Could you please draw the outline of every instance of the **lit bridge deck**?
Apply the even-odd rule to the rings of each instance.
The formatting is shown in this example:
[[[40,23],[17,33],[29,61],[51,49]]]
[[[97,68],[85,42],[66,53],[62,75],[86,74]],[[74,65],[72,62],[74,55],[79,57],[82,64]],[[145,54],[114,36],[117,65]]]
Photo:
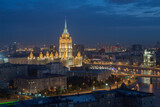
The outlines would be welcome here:
[[[143,77],[147,77],[156,78],[160,78],[160,75],[153,75],[141,74],[124,74],[116,73],[112,73],[112,75],[119,76],[130,76]]]
[[[138,66],[126,65],[112,64],[85,64],[88,65],[93,66],[106,67],[114,67],[118,68],[119,67],[123,69],[125,68],[132,69],[146,70],[160,71],[160,68],[154,67],[146,67]]]

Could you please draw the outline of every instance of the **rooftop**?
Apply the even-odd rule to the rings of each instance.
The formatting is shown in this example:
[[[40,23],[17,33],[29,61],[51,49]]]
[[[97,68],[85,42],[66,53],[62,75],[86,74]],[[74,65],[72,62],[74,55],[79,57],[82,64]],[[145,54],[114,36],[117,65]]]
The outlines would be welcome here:
[[[93,73],[98,74],[102,72],[106,72],[110,70],[91,70],[89,71],[67,71],[69,72],[82,73]]]
[[[153,93],[140,92],[135,90],[129,90],[117,89],[119,90],[114,90],[117,92],[126,96],[138,97],[142,97],[153,96]]]
[[[66,103],[70,102],[74,104],[81,103],[91,102],[95,102],[99,101],[96,96],[97,95],[104,95],[108,94],[113,93],[117,96],[114,97],[122,97],[124,96],[125,98],[130,97],[138,97],[143,98],[141,97],[146,97],[155,96],[151,93],[148,93],[135,91],[123,89],[117,89],[109,91],[104,90],[100,91],[94,91],[91,93],[81,94],[71,95],[63,96],[49,97],[34,99],[24,101],[16,102],[15,101],[14,105],[19,106],[25,106],[36,105],[38,106],[40,104],[44,104],[42,105],[49,104],[57,104],[66,102]],[[113,98],[112,98],[113,100],[115,99]]]
[[[37,79],[42,79],[47,78],[60,77],[66,77],[64,75],[58,74],[46,74],[41,77],[31,77],[21,76],[16,78],[19,79],[30,79],[28,80]]]
[[[92,93],[89,93],[85,94],[80,94],[74,95],[66,96],[62,99],[68,100],[72,100],[74,104],[75,103],[78,103],[91,102],[97,101],[93,94]]]

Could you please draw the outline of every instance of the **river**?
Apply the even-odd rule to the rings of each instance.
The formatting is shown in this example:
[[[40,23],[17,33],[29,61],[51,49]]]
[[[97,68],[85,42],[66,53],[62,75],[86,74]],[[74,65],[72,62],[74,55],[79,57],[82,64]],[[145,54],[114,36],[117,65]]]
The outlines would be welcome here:
[[[158,78],[152,79],[152,83],[151,84],[150,78],[142,77],[144,78],[139,78],[138,80],[139,84],[138,82],[139,90],[140,91],[152,93],[154,93],[155,97],[154,99],[154,103],[155,107],[160,107],[160,78]]]

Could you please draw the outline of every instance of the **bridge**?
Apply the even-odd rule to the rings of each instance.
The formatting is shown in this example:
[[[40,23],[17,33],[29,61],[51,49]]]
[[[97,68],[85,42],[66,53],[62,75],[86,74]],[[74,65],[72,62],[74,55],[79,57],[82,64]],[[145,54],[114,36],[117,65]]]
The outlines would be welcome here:
[[[116,68],[121,67],[123,69],[124,68],[133,69],[137,69],[150,70],[156,70],[160,71],[160,68],[154,67],[150,67],[136,66],[131,65],[117,64],[105,64],[101,63],[103,64],[87,64],[85,65],[90,65],[92,67],[100,67],[98,68],[102,67],[100,68],[109,67],[115,67]]]
[[[85,65],[89,65],[91,69],[112,69],[128,73],[134,72],[132,73],[140,74],[155,75],[160,75],[160,68],[154,67],[148,67],[136,66],[121,64],[116,64],[110,63],[112,64],[108,63],[96,64],[91,63],[93,64],[89,64],[89,63]]]
[[[160,78],[160,75],[153,75],[141,74],[126,74],[116,73],[112,73],[112,75],[119,76],[129,76],[142,77],[147,77],[156,78]]]

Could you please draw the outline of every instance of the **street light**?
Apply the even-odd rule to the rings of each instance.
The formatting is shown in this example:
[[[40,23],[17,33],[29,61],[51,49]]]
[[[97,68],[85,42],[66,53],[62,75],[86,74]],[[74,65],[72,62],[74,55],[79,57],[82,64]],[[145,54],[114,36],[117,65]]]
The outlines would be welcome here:
[[[18,100],[19,102],[19,96],[17,96]]]
[[[106,88],[108,87],[108,83],[105,84]]]
[[[117,87],[118,89],[118,84],[116,80],[115,83],[115,84]]]
[[[93,92],[95,90],[95,86],[93,86]]]

